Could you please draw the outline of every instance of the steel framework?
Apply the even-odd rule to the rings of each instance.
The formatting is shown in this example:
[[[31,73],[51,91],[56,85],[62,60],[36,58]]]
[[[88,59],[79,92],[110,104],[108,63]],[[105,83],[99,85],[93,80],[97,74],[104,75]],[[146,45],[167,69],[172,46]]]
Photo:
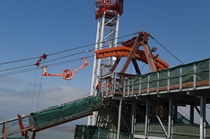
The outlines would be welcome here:
[[[98,22],[97,27],[96,37],[96,41],[95,50],[99,50],[105,48],[109,48],[116,47],[117,43],[118,34],[119,22],[119,18],[122,13],[123,9],[123,0],[116,0],[113,2],[110,0],[96,0],[96,18]],[[94,56],[93,68],[92,75],[91,87],[91,91],[90,95],[96,95],[96,85],[98,82],[99,76],[109,71],[111,67],[112,64],[113,66],[113,61],[110,57],[108,58],[100,59],[96,59],[96,56]],[[95,125],[96,123],[96,112],[93,116],[89,116],[88,119],[88,125]],[[103,70],[100,69],[103,68]]]

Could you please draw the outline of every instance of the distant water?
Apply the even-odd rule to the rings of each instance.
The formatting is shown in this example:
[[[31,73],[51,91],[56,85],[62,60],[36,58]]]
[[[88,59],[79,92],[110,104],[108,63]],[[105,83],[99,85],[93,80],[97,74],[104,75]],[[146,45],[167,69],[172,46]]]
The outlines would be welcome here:
[[[48,130],[44,130],[37,133],[36,139],[74,139],[74,132],[66,131],[57,130],[53,129],[46,129]]]

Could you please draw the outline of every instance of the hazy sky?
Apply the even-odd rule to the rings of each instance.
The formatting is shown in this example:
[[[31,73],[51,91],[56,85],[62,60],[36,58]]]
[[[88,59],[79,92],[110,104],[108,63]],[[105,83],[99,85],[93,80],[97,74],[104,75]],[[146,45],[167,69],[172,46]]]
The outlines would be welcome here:
[[[97,22],[95,19],[95,6],[93,0],[38,0],[34,1],[24,0],[0,0],[0,6],[0,63],[0,120],[2,120],[15,117],[17,113],[26,114],[36,110],[70,101],[81,97],[88,94],[90,89],[93,59],[88,59],[89,63],[87,67],[76,73],[74,79],[70,81],[66,81],[59,77],[45,77],[41,78],[42,71],[41,69],[28,72],[19,73],[22,68],[17,67],[30,65],[34,69],[33,65],[38,59],[36,59],[8,64],[1,63],[22,59],[38,57],[45,53],[50,54],[94,43],[95,42]],[[210,46],[210,0],[199,1],[195,0],[179,0],[173,1],[161,0],[163,1],[151,0],[144,1],[138,0],[125,0],[124,5],[124,12],[120,19],[119,36],[131,34],[142,30],[148,32],[158,41],[184,63],[187,63],[204,59],[209,58]],[[63,69],[69,69],[74,70],[84,63],[82,60],[73,60],[87,56],[93,56],[93,52],[86,53],[81,53],[90,49],[94,49],[94,44],[89,47],[85,47],[77,50],[50,56],[46,60],[46,65],[53,64],[53,66],[47,69],[49,73],[61,73]],[[150,38],[149,44],[158,48],[159,57],[167,62],[172,67],[181,64],[162,47]],[[68,55],[72,55],[81,52],[80,54],[53,62],[47,63],[50,60]],[[121,41],[129,39],[134,36],[131,36],[126,38],[122,38]],[[67,64],[58,65],[57,62],[64,62]],[[17,70],[10,70],[14,68]]]

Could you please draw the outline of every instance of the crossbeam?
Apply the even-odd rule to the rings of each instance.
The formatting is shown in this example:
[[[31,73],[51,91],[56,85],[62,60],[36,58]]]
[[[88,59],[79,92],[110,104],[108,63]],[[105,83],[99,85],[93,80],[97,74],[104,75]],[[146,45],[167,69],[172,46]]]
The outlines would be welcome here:
[[[129,52],[131,51],[131,47],[123,46],[120,46],[112,48],[107,48],[95,51],[96,57],[98,59],[106,58],[108,57],[112,57],[114,56],[118,58],[118,57],[122,58],[120,57],[126,57],[130,54]],[[168,64],[161,59],[159,58],[154,58],[154,57],[153,53],[151,56],[156,60],[154,62],[157,69],[158,70],[163,70],[168,68],[169,66],[169,64]],[[145,63],[148,64],[147,59],[146,61],[146,56],[143,50],[136,50],[138,51],[134,54],[135,58],[136,59]]]

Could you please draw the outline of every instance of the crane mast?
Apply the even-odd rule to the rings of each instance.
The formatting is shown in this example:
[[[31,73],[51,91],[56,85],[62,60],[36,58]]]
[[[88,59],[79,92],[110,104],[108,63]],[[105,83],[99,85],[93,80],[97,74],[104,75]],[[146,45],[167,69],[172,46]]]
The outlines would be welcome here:
[[[99,50],[105,48],[110,48],[115,47],[117,46],[117,42],[119,25],[119,17],[122,15],[123,11],[123,0],[96,0],[95,19],[98,21],[97,26],[96,39],[95,50]],[[114,62],[111,58],[97,59],[96,60],[96,56],[94,56],[93,68],[92,75],[91,87],[91,91],[90,95],[96,95],[96,85],[98,82],[99,76],[105,74],[109,71]],[[93,116],[89,116],[88,119],[88,125],[95,125],[96,123],[96,113],[94,113]],[[103,69],[103,70],[100,69],[104,68]]]

